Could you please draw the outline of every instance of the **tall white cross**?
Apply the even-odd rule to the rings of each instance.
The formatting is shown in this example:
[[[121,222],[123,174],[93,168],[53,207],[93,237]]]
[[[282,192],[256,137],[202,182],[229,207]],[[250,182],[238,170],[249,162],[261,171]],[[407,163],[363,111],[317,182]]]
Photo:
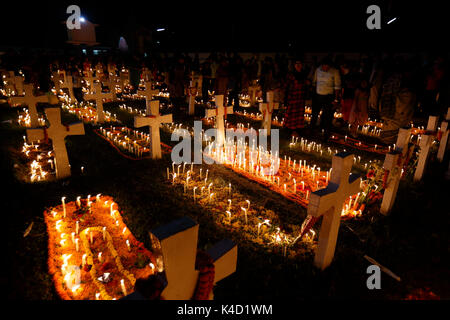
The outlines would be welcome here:
[[[434,140],[434,134],[430,134],[426,133],[426,134],[421,135],[421,139],[419,143],[420,150],[419,153],[418,161],[416,169],[414,176],[414,181],[418,181],[422,179],[428,161],[430,148]],[[438,123],[438,116],[430,116],[428,122],[426,131],[435,133]]]
[[[65,141],[65,137],[69,135],[83,135],[85,134],[83,122],[79,122],[72,124],[67,127],[61,124],[61,111],[59,107],[57,108],[45,108],[45,112],[50,125],[48,129],[47,128],[27,129],[27,140],[31,142],[39,140],[51,139],[55,158],[55,166],[57,179],[65,178],[71,175],[69,163]]]
[[[164,300],[187,300],[192,299],[198,282],[199,272],[195,267],[197,251],[198,233],[199,225],[188,217],[184,217],[167,225],[155,229],[150,232],[153,253],[157,255],[157,270],[165,273],[167,284],[161,295]],[[214,262],[214,284],[226,277],[235,272],[237,261],[237,246],[231,240],[223,240],[217,244],[207,252],[211,257]],[[211,292],[209,299],[213,299],[213,293]]]
[[[11,105],[24,104],[28,106],[30,117],[31,127],[39,127],[38,115],[36,105],[38,103],[48,103],[50,98],[46,95],[35,96],[33,91],[34,89],[33,84],[25,84],[24,87],[25,95],[22,97],[10,97]]]
[[[449,135],[449,131],[450,113],[450,108],[449,106],[445,121],[442,121],[440,128],[441,136],[439,147],[437,155],[437,159],[441,162],[444,160],[444,156],[446,151],[449,147],[449,138],[448,140]]]
[[[344,203],[349,197],[359,192],[361,179],[359,175],[350,173],[354,158],[353,154],[342,152],[333,156],[332,161],[332,171],[328,186],[325,188],[311,193],[307,210],[308,215],[315,217],[324,216],[319,234],[319,242],[314,261],[315,265],[322,270],[329,266],[333,259],[339,230],[341,214]]]
[[[153,114],[151,110],[151,101],[153,100],[153,96],[154,96],[158,95],[159,91],[160,90],[152,90],[152,83],[150,82],[145,82],[145,90],[137,91],[137,94],[142,97],[145,97],[146,103],[146,114],[149,115]]]
[[[112,101],[113,96],[111,92],[106,93],[102,93],[102,88],[101,83],[98,82],[94,84],[94,89],[95,93],[86,94],[85,93],[84,98],[88,100],[95,100],[96,102],[97,116],[97,121],[98,123],[102,123],[106,120],[105,119],[103,108],[103,99],[111,99]]]
[[[151,139],[152,151],[151,149],[153,159],[159,159],[162,157],[160,141],[160,127],[161,123],[172,123],[172,114],[169,114],[161,116],[159,113],[159,100],[152,100],[151,103],[151,114],[144,117],[142,116],[134,116],[134,127],[138,128],[141,127],[148,126],[150,127]]]
[[[408,150],[408,144],[410,140],[411,133],[411,129],[400,128],[395,146],[395,150],[386,154],[385,159],[383,166],[384,170],[389,170],[388,178],[387,179],[388,183],[385,189],[381,205],[380,212],[386,216],[391,210],[395,201],[396,196],[399,184],[401,177],[401,173]]]
[[[205,117],[209,118],[210,117],[216,117],[216,121],[217,137],[216,146],[219,147],[223,146],[225,141],[225,135],[224,116],[226,116],[233,113],[233,106],[225,107],[223,105],[224,95],[215,95],[215,101],[216,109],[205,109]]]
[[[267,94],[267,103],[260,103],[260,112],[262,113],[263,117],[263,129],[267,129],[267,135],[270,135],[272,120],[272,114],[274,109],[278,109],[279,107],[279,103],[274,103],[274,92],[272,91],[268,91]]]

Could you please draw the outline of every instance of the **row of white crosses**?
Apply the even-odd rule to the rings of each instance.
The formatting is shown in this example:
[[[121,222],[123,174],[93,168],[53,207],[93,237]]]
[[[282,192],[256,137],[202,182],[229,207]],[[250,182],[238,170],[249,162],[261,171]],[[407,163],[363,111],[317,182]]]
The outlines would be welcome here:
[[[45,138],[51,139],[55,160],[56,178],[59,179],[68,177],[71,175],[70,168],[65,141],[65,137],[69,135],[85,135],[84,126],[82,122],[75,123],[68,126],[67,127],[61,124],[61,111],[59,107],[57,108],[51,107],[53,108],[45,108],[45,113],[50,124],[50,128],[35,128],[26,130],[28,143],[46,139]]]
[[[260,105],[259,109],[263,116],[262,127],[267,130],[267,135],[270,135],[271,130],[272,118],[272,114],[274,109],[278,109],[279,107],[279,103],[275,103],[274,100],[274,92],[272,91],[268,91],[266,95],[266,103],[260,103]]]
[[[220,148],[220,147],[224,145],[225,139],[225,133],[224,118],[228,114],[233,114],[233,106],[224,107],[223,103],[224,97],[223,95],[215,95],[215,101],[216,109],[205,109],[205,118],[214,117],[216,118],[216,126],[217,132],[216,139],[216,147]]]
[[[408,157],[407,153],[411,135],[411,129],[400,128],[394,150],[386,154],[385,160],[383,166],[384,170],[389,170],[388,180],[388,184],[385,189],[381,205],[380,212],[385,215],[389,213],[393,206],[401,177],[404,161]],[[434,139],[434,132],[436,129],[438,117],[434,116],[430,116],[427,126],[427,132],[431,133],[422,135],[419,144],[420,149],[418,162],[414,177],[415,182],[422,179],[429,156],[430,148]],[[443,161],[445,153],[448,148],[448,137],[449,133],[448,126],[448,122],[450,119],[450,108],[449,108],[446,116],[446,120],[442,122],[440,130],[442,134],[437,157],[440,162]]]
[[[10,100],[11,105],[27,105],[28,107],[30,118],[31,127],[38,127],[39,125],[37,108],[36,107],[37,103],[48,103],[50,98],[46,95],[42,95],[36,96],[34,94],[34,88],[33,84],[25,84],[24,89],[25,95],[21,96],[11,97]]]
[[[172,123],[172,114],[160,115],[159,110],[159,100],[151,100],[150,103],[150,108],[147,107],[147,112],[145,117],[141,116],[135,116],[134,121],[134,127],[138,128],[141,127],[149,126],[149,130],[151,135],[151,150],[153,159],[159,159],[162,157],[160,141],[160,127],[162,123]]]
[[[164,300],[188,300],[192,298],[196,289],[199,276],[199,271],[195,269],[197,251],[198,233],[199,225],[188,217],[184,217],[169,224],[155,229],[150,232],[152,246],[154,253],[158,254],[157,261],[157,267],[159,272],[164,271],[167,282],[167,285],[160,295]],[[237,261],[237,246],[231,240],[223,240],[207,251],[214,261],[214,284],[226,277],[235,272]],[[213,292],[211,292],[209,299],[213,299]]]

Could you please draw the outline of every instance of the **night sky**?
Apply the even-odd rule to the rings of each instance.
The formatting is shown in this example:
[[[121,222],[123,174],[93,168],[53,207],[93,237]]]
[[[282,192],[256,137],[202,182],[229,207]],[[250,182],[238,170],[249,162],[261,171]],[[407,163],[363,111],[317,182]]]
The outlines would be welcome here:
[[[1,19],[3,31],[1,36],[0,47],[15,46],[44,47],[60,47],[66,39],[66,30],[62,22],[67,19],[66,8],[73,3],[79,5],[83,16],[92,22],[101,25],[97,30],[97,39],[103,46],[116,47],[120,36],[129,37],[137,28],[144,27],[153,30],[160,27],[167,28],[165,32],[156,33],[163,49],[197,50],[285,51],[290,49],[326,51],[353,51],[386,49],[398,51],[437,50],[443,46],[449,27],[445,20],[444,2],[431,1],[413,2],[401,0],[367,1],[273,1],[269,2],[255,1],[199,1],[178,3],[174,1],[124,1],[120,4],[115,1],[72,1],[37,1],[31,4],[14,1],[1,5],[5,9]],[[382,30],[367,30],[366,25],[366,9],[369,4],[379,4],[382,14]],[[385,23],[394,17],[399,17],[391,25]]]

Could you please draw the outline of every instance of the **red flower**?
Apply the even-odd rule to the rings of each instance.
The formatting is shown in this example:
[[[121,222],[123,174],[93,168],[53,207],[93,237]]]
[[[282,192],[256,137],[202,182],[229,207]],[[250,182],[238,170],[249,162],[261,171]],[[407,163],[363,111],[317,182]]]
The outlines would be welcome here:
[[[373,177],[374,177],[375,173],[374,170],[370,170],[367,174],[367,178],[369,178],[369,179]]]

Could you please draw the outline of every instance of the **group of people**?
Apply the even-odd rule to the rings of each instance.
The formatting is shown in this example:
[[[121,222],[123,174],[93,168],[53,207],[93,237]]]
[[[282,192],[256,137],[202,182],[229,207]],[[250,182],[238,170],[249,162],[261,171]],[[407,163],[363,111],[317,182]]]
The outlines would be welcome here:
[[[399,128],[409,124],[414,114],[435,115],[442,113],[450,105],[448,57],[439,55],[425,56],[361,55],[359,61],[348,59],[343,55],[329,55],[318,61],[316,56],[308,59],[298,56],[290,59],[284,54],[277,54],[273,57],[268,56],[261,60],[257,53],[245,60],[237,53],[216,54],[212,53],[201,62],[197,53],[193,58],[188,54],[154,54],[146,57],[128,56],[102,56],[54,57],[43,55],[6,55],[0,58],[4,70],[22,70],[28,82],[34,82],[39,86],[41,91],[49,91],[52,85],[51,75],[56,69],[65,70],[73,77],[74,91],[76,95],[81,95],[81,81],[84,72],[90,69],[107,76],[113,70],[128,69],[130,84],[137,89],[145,67],[151,78],[167,86],[173,104],[177,107],[185,104],[192,73],[202,76],[201,95],[206,102],[211,91],[225,95],[228,105],[239,106],[239,95],[248,92],[249,86],[258,85],[262,93],[261,98],[265,100],[267,91],[274,91],[276,100],[287,107],[284,125],[294,137],[307,131],[312,134],[319,133],[327,140],[331,130],[335,112],[339,111],[342,115],[343,124],[350,126],[353,136],[358,127],[364,125],[369,117],[385,120],[386,139]],[[305,106],[310,106],[312,110],[310,125],[305,125]]]

